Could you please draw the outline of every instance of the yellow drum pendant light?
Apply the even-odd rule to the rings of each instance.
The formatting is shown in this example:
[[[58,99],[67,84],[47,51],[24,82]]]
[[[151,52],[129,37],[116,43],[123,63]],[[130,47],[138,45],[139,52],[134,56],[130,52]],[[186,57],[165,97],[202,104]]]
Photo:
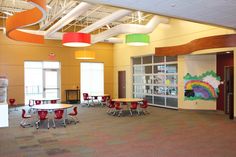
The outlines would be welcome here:
[[[95,59],[95,52],[94,51],[86,50],[79,50],[75,52],[75,59]]]

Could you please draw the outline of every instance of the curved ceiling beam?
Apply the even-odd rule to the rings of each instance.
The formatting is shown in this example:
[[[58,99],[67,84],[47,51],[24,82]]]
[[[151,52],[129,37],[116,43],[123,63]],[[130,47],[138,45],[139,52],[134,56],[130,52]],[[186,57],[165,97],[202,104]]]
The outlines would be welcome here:
[[[80,4],[73,9],[66,15],[63,17],[48,29],[45,34],[48,38],[49,37],[54,33],[58,31],[59,29],[63,28],[63,27],[71,22],[79,16],[87,11],[92,5],[84,2],[81,2]]]
[[[127,15],[131,13],[132,13],[132,11],[123,9],[121,9],[107,16],[88,26],[83,29],[82,29],[78,32],[85,33],[89,33],[99,28],[116,20],[118,20]]]
[[[45,19],[46,15],[46,0],[28,0],[28,2],[35,6],[35,8],[25,11],[17,13],[14,15],[7,18],[6,23],[6,36],[14,40],[22,41],[26,42],[37,43],[41,44],[44,43],[44,36],[41,35],[31,34],[17,30],[19,28],[20,28],[33,25],[38,23]]]
[[[140,33],[145,34],[151,33],[157,26],[158,24],[163,23],[168,23],[169,20],[166,18],[160,17],[155,15],[146,25],[132,24],[121,24],[114,27],[110,29],[99,34],[95,35],[92,36],[92,43],[94,43],[98,42],[103,41],[108,38],[116,36],[120,34],[121,34]]]
[[[221,48],[232,47],[236,47],[236,34],[229,34],[225,35],[220,35],[207,37],[196,39],[186,44],[174,46],[166,47],[159,47],[155,48],[155,55],[158,56],[172,56],[189,54],[195,51],[203,50],[206,49]]]
[[[59,18],[63,15],[66,10],[71,8],[75,6],[77,3],[76,1],[69,1],[64,8],[58,11],[57,9],[57,13],[55,15],[54,14],[52,18],[47,17],[47,19],[41,23],[40,24],[40,30],[44,30],[48,27]],[[49,16],[49,13],[48,14]]]

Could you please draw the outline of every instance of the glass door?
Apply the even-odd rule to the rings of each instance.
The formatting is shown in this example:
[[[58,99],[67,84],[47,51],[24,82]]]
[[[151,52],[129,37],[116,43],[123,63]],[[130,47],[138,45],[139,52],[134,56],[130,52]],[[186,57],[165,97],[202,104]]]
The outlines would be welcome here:
[[[44,89],[43,87],[44,92],[42,93],[44,93],[44,97],[49,98],[58,98],[59,96],[59,90],[60,92],[59,83],[59,74],[58,70],[54,69],[45,69],[43,70],[44,72]]]
[[[24,87],[25,85],[25,104],[28,104],[30,99],[45,98],[60,98],[60,63],[58,62],[51,62],[41,61],[43,62],[37,61],[25,61],[24,65],[25,73],[25,79],[24,77],[25,82]]]

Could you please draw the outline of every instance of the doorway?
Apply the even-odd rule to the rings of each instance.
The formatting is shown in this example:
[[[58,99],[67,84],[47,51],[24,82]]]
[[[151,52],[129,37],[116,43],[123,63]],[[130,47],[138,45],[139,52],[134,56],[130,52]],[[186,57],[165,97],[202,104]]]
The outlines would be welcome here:
[[[233,62],[233,52],[223,52],[217,54],[217,75],[220,76],[222,83],[219,87],[219,93],[217,101],[217,110],[224,111],[224,113],[232,117],[233,111],[233,87],[234,89],[233,84],[234,79],[233,68],[234,63]]]
[[[50,98],[58,98],[59,96],[59,70],[57,69],[45,69],[43,70],[44,74],[43,76],[44,80],[43,93],[43,97]]]
[[[225,113],[228,114],[229,114],[229,118],[232,119],[233,119],[234,115],[234,105],[233,101],[234,85],[234,77],[233,66],[229,66],[224,68],[224,85],[225,83],[224,90],[224,95]]]
[[[126,71],[118,71],[118,97],[121,98],[126,98]]]
[[[60,63],[58,62],[53,62],[27,61],[25,62],[24,63],[24,84],[25,92],[24,90],[25,98],[25,104],[28,104],[29,100],[29,99],[42,98],[60,98]]]

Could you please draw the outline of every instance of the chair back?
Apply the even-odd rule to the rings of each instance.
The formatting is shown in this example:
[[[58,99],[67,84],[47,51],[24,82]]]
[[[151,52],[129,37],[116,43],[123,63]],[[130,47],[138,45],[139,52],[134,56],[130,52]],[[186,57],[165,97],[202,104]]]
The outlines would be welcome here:
[[[115,106],[114,102],[115,104],[115,102],[110,99],[108,107],[110,108],[114,108]]]
[[[38,115],[40,120],[44,120],[48,118],[47,117],[48,111],[38,111]]]
[[[107,96],[102,96],[102,100],[100,101],[105,102],[107,101]]]
[[[74,107],[73,110],[73,112],[68,115],[71,115],[76,116],[78,114],[77,109],[77,107]]]
[[[14,98],[10,98],[9,100],[9,104],[12,105],[15,103],[15,99]]]
[[[115,108],[118,109],[120,108],[120,102],[115,102]]]
[[[83,93],[83,98],[84,100],[88,100],[88,95],[89,97],[88,93]]]
[[[56,110],[54,111],[55,115],[55,119],[62,119],[63,118],[64,110],[60,109],[61,110]]]
[[[143,108],[147,108],[148,107],[148,103],[146,99],[145,98],[142,102],[141,106],[139,107]]]
[[[57,100],[51,100],[50,103],[52,104],[56,104],[57,102]]]
[[[74,115],[77,115],[78,111],[77,113],[77,107],[74,107],[73,110],[74,111]]]
[[[131,104],[130,108],[134,109],[138,109],[137,108],[138,103],[136,102],[131,102]]]
[[[41,100],[35,100],[35,104],[38,105],[42,104],[41,103]]]
[[[22,118],[25,118],[26,113],[25,109],[22,109]]]

